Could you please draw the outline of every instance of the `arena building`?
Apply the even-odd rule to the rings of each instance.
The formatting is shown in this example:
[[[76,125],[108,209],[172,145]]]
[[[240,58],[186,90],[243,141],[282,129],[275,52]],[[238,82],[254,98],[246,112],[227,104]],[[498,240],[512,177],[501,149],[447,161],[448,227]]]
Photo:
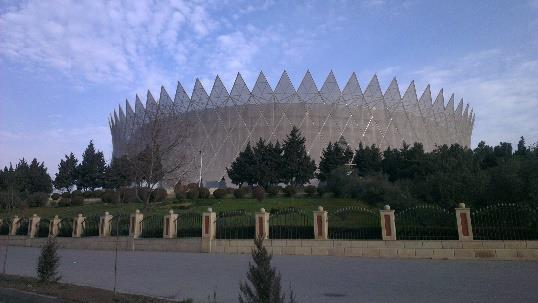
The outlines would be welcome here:
[[[120,104],[118,112],[114,111],[110,119],[113,148],[113,158],[129,154],[126,142],[140,139],[132,136],[133,130],[140,126],[146,113],[160,106],[191,121],[189,136],[180,149],[189,157],[189,173],[186,181],[198,181],[201,172],[203,182],[215,182],[226,176],[226,169],[249,141],[253,143],[261,137],[266,140],[282,142],[293,126],[297,126],[305,137],[307,150],[311,157],[318,163],[322,152],[329,142],[337,142],[342,135],[354,150],[361,142],[365,145],[376,144],[382,151],[388,147],[399,148],[405,142],[412,145],[415,141],[422,143],[425,150],[429,151],[440,145],[457,143],[469,147],[475,116],[467,103],[465,107],[461,99],[456,108],[453,94],[446,105],[442,88],[433,101],[429,84],[418,98],[414,82],[410,83],[402,96],[397,81],[393,79],[386,91],[382,92],[376,75],[371,80],[363,91],[354,72],[341,90],[332,71],[319,90],[310,73],[306,74],[296,90],[285,71],[273,90],[264,75],[260,73],[251,91],[238,73],[230,92],[217,75],[209,95],[197,78],[190,98],[179,82],[173,100],[163,87],[157,102],[149,91],[145,107],[137,95],[134,108],[126,101],[125,112]]]

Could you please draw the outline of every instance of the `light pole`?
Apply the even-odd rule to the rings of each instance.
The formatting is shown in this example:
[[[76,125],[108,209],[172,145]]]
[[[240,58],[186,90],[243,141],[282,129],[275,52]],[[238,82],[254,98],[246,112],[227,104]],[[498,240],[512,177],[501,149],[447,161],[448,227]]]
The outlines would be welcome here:
[[[199,187],[202,187],[202,167],[203,163],[202,152],[200,149],[199,153],[200,157],[200,163],[199,180]]]

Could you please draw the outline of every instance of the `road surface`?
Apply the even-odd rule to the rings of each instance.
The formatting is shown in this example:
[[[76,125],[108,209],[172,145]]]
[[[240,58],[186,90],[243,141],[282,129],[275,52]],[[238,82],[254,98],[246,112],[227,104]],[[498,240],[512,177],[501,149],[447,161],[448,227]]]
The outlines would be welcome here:
[[[308,303],[387,302],[538,302],[538,262],[490,261],[419,260],[309,256],[275,256],[273,262],[283,277],[283,287],[286,291],[291,284],[299,302]],[[231,255],[163,252],[119,251],[117,289],[122,292],[176,299],[192,298],[197,302],[205,302],[215,291],[220,302],[237,302],[239,283],[246,275],[250,255]],[[62,281],[87,286],[112,289],[114,281],[114,251],[60,250]],[[34,276],[40,249],[10,246],[6,271],[11,274]],[[0,247],[0,265],[3,261],[5,247]]]

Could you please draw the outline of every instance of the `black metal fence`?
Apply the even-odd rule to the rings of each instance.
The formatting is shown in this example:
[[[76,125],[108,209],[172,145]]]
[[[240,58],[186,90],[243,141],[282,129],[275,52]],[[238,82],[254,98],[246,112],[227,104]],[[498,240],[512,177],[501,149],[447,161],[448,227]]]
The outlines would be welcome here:
[[[216,239],[253,239],[255,236],[255,221],[254,214],[247,212],[243,210],[237,210],[233,211],[222,212],[217,215],[216,229]]]
[[[401,240],[458,240],[458,235],[456,219],[454,211],[449,210],[433,205],[421,205],[395,212],[395,222],[397,234],[397,238]]]
[[[143,238],[162,238],[164,229],[163,228],[163,216],[159,215],[152,215],[148,216],[145,216],[141,222],[142,226],[142,231],[140,236]]]
[[[100,218],[99,214],[94,216],[86,217],[85,218],[83,222],[83,227],[82,236],[86,237],[93,236],[99,236],[99,228]]]
[[[65,218],[66,219],[62,219],[59,224],[58,235],[60,237],[71,237],[72,235],[73,228],[72,227],[73,219]]]
[[[329,222],[328,231],[330,239],[381,239],[382,237],[380,223],[380,216],[379,211],[372,210],[366,208],[353,206],[353,207],[340,208],[334,212],[329,212]]]
[[[310,239],[314,238],[313,220],[313,216],[312,212],[305,213],[303,210],[295,208],[288,208],[284,209],[280,209],[271,211],[269,219],[269,237],[272,239]]]
[[[177,237],[202,237],[202,214],[198,213],[190,212],[178,213],[177,226]]]
[[[19,219],[19,227],[17,230],[16,235],[27,235],[28,233],[29,223],[29,219],[24,217]]]
[[[129,234],[130,222],[130,216],[127,214],[118,214],[113,216],[111,223],[111,235],[114,236],[128,236]]]
[[[471,211],[471,221],[473,229],[473,235],[475,240],[538,240],[538,207],[534,206],[512,204],[506,203],[501,203]]]
[[[0,235],[8,235],[9,233],[9,227],[11,223],[11,219],[9,218],[4,218],[2,221],[1,225],[0,223]]]

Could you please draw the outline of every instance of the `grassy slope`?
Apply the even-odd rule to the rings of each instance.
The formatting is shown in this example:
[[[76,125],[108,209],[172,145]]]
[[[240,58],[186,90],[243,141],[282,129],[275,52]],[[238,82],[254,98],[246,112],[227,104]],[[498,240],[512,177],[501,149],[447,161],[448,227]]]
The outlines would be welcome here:
[[[294,197],[296,198],[280,197],[273,198],[266,198],[262,203],[252,198],[237,199],[233,198],[216,199],[212,198],[208,199],[188,200],[184,203],[175,203],[171,200],[166,202],[152,204],[149,210],[143,210],[143,203],[118,204],[120,205],[100,203],[86,205],[82,206],[60,207],[44,207],[30,208],[23,210],[15,210],[8,214],[4,211],[0,211],[0,217],[4,217],[8,215],[30,216],[35,213],[44,218],[52,218],[55,214],[62,218],[75,216],[76,214],[81,213],[87,216],[101,214],[105,211],[112,213],[133,213],[136,209],[140,209],[145,215],[154,214],[165,214],[170,208],[177,212],[185,211],[179,209],[181,205],[189,204],[190,208],[186,211],[199,212],[206,211],[208,207],[212,207],[214,211],[218,212],[222,211],[243,209],[247,211],[256,211],[263,207],[268,211],[273,208],[283,208],[294,207],[303,209],[307,211],[315,210],[320,205],[329,211],[333,211],[339,208],[350,206],[365,206],[363,203],[353,199]]]

